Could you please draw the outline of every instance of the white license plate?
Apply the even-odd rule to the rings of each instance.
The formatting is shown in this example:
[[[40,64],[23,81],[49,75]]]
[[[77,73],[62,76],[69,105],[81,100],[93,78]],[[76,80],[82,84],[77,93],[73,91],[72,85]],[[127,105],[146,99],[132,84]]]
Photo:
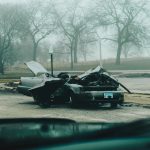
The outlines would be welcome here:
[[[113,93],[111,92],[105,92],[104,94],[104,98],[108,99],[112,99],[113,97]]]

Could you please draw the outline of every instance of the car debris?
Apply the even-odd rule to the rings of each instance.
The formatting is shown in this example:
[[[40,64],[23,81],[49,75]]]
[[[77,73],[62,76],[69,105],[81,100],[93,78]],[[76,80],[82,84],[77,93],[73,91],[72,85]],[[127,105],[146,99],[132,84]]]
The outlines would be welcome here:
[[[13,83],[14,82],[10,82],[8,83],[0,83],[0,92],[7,92],[16,93],[17,92],[16,89],[18,85],[17,82]]]
[[[76,106],[93,105],[97,105],[101,104],[110,103],[112,107],[116,108],[118,104],[122,104],[124,101],[124,91],[119,87],[123,87],[127,92],[131,93],[125,86],[120,83],[104,69],[99,66],[93,69],[91,69],[79,75],[71,76],[68,74],[64,72],[59,73],[57,76],[51,76],[47,70],[40,64],[39,63],[34,61],[30,61],[30,62],[25,63],[28,67],[35,75],[35,77],[21,77],[21,80],[19,85],[17,89],[21,93],[25,95],[32,96],[35,102],[39,105],[43,107],[48,107],[52,105],[52,104],[69,103],[74,107]]]

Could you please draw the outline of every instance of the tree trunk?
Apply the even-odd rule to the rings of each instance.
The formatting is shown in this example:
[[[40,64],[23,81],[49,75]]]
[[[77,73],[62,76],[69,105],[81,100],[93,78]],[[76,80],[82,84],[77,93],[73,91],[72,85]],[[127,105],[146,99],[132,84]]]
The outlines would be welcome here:
[[[76,33],[74,41],[74,63],[77,63],[78,61],[77,55],[78,45],[78,33]]]
[[[0,59],[0,73],[3,74],[4,74],[4,65],[2,61],[2,59]]]
[[[116,60],[116,65],[120,65],[120,59],[122,48],[122,44],[120,43],[122,42],[118,43],[117,53]]]
[[[86,62],[87,61],[86,54],[84,54],[84,61]]]
[[[83,54],[84,60],[86,63],[87,59],[87,54],[84,44],[83,47]]]
[[[33,46],[33,60],[36,61],[37,53],[37,47],[38,47],[37,43],[34,43]]]
[[[73,70],[73,66],[74,68],[73,63],[73,41],[71,44],[70,54],[71,60],[71,70]]]
[[[126,52],[124,54],[126,60],[128,57],[128,53]]]

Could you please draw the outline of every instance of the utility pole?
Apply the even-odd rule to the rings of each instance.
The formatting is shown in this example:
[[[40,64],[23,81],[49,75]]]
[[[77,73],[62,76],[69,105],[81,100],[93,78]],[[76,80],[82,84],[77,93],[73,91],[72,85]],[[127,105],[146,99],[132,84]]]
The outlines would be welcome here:
[[[53,50],[51,48],[49,51],[51,62],[51,76],[53,76]]]
[[[99,59],[100,67],[104,68],[103,67],[102,54],[102,47],[101,43],[101,39],[100,36],[98,40],[99,44],[99,55],[100,61]]]

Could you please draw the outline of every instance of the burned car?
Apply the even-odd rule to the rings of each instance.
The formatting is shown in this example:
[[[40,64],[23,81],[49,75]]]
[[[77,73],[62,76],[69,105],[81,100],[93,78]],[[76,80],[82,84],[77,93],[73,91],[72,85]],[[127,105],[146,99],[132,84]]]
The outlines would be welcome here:
[[[110,103],[112,108],[113,107],[117,107],[118,104],[122,104],[124,101],[124,93],[120,88],[121,85],[124,89],[125,88],[129,93],[130,91],[120,83],[107,72],[102,68],[99,66],[93,69],[91,69],[79,75],[71,76],[64,72],[60,73],[56,76],[51,76],[47,70],[40,64],[37,62],[32,61],[30,62],[25,63],[36,76],[34,77],[21,77],[21,81],[19,86],[18,87],[18,91],[23,94],[30,96],[33,96],[35,102],[41,106],[47,107],[57,103],[68,103],[72,105],[70,106],[93,105],[97,105],[101,104]]]

